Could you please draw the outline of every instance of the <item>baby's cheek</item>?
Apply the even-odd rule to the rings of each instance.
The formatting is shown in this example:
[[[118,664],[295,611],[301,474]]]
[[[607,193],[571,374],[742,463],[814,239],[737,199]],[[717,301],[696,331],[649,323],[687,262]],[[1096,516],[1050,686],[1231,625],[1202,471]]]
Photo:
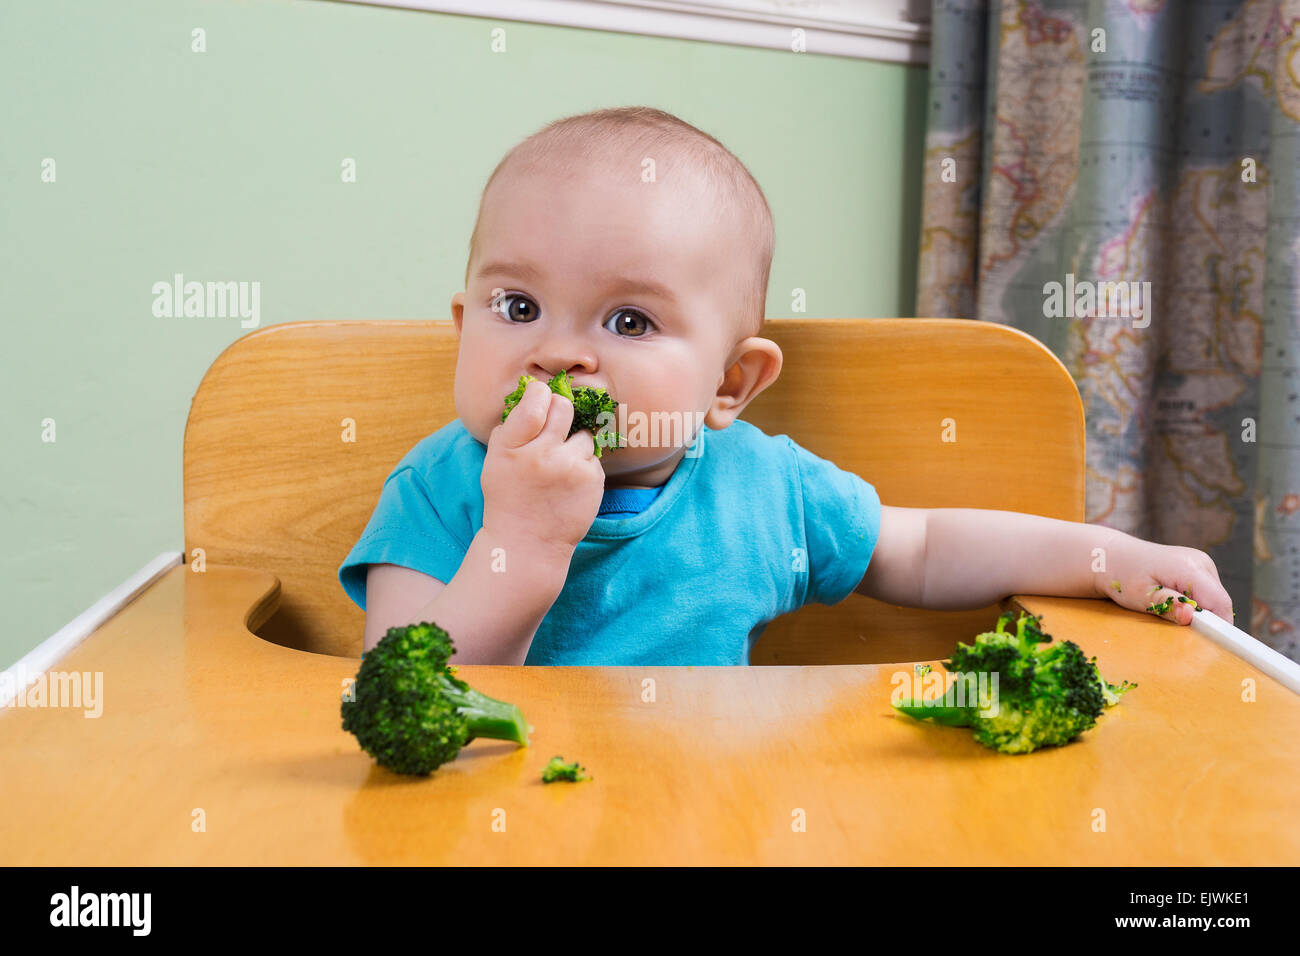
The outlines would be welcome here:
[[[470,431],[480,442],[486,444],[494,428],[502,423],[500,408],[486,411],[476,419],[475,427]]]
[[[501,422],[500,415],[505,400],[500,403],[487,404],[483,397],[474,394],[463,388],[458,384],[455,390],[455,403],[457,416],[471,435],[480,442],[486,444],[493,428]]]
[[[627,453],[624,457],[636,457],[638,465],[645,466],[656,464],[683,447],[689,447],[696,430],[693,412],[682,412],[679,418],[671,413],[664,413],[661,417],[643,416],[639,420],[629,419],[629,427],[623,431],[628,443],[620,453]]]

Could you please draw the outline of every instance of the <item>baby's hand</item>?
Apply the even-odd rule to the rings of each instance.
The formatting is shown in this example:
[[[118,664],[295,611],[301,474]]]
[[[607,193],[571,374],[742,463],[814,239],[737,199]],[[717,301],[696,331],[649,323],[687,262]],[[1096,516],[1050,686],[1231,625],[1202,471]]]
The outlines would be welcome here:
[[[1107,548],[1107,571],[1094,574],[1098,591],[1125,608],[1159,615],[1178,624],[1190,624],[1198,606],[1209,610],[1230,623],[1234,620],[1231,599],[1221,583],[1212,559],[1202,551],[1187,547],[1162,545],[1127,535],[1119,544]]]
[[[600,460],[595,457],[593,433],[584,429],[567,436],[575,413],[571,401],[551,391],[543,381],[529,382],[518,404],[510,412],[505,422],[492,429],[481,476],[484,499],[483,527],[529,545],[540,545],[545,551],[573,550],[586,535],[598,512],[604,488],[604,473]]]

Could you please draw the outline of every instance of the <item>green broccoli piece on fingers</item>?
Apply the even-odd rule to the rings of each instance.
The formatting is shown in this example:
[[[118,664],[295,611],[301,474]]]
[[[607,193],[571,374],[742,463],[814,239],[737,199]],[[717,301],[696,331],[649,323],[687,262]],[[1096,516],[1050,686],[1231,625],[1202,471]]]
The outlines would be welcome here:
[[[517,706],[483,695],[455,676],[447,663],[455,648],[445,630],[426,622],[390,630],[363,658],[351,695],[342,701],[342,727],[355,735],[361,747],[383,766],[397,773],[425,775],[455,758],[463,746],[478,737],[513,741],[526,747],[531,728]]]
[[[1012,632],[1006,631],[1015,616],[1011,611],[1000,616],[994,631],[979,634],[971,646],[960,642],[944,665],[958,680],[938,702],[904,701],[893,704],[900,713],[950,726],[970,726],[978,743],[1006,754],[1027,754],[1041,747],[1065,745],[1094,726],[1098,717],[1137,684],[1111,685],[1100,676],[1094,658],[1088,659],[1075,642],[1056,642],[1039,628],[1037,616],[1021,613]]]
[[[1173,601],[1173,597],[1171,596],[1158,603],[1154,603],[1146,608],[1147,612],[1160,616],[1166,614],[1171,608]]]
[[[568,399],[574,405],[574,417],[569,432],[569,436],[580,430],[586,429],[593,433],[595,443],[594,456],[600,459],[604,449],[621,447],[625,438],[612,428],[617,418],[618,404],[605,389],[586,386],[573,386],[566,371],[561,371],[547,382],[551,391]],[[528,383],[535,380],[534,376],[525,375],[520,377],[517,388],[505,397],[502,421],[506,420],[509,414],[521,399]]]

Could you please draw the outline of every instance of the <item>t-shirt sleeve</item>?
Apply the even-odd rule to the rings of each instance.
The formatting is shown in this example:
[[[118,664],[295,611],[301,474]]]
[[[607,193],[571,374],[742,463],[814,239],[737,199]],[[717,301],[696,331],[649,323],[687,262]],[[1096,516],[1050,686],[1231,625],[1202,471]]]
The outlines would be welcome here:
[[[449,582],[459,568],[470,542],[461,543],[448,529],[438,513],[427,486],[414,469],[407,467],[394,472],[386,480],[374,511],[363,533],[339,569],[339,580],[348,596],[364,610],[366,606],[366,575],[370,564],[385,563],[403,566],[427,574],[444,583]]]
[[[802,604],[815,602],[834,606],[854,591],[866,572],[880,532],[882,515],[881,504],[875,488],[859,476],[811,453],[786,437],[794,451],[798,472],[807,555],[806,590]]]

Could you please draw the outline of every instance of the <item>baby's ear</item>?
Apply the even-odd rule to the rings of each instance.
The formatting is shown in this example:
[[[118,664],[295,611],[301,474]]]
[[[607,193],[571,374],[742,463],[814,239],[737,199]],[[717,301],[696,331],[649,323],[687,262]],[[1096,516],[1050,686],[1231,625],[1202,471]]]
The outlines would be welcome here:
[[[783,362],[783,355],[778,345],[771,340],[759,337],[749,337],[741,341],[733,351],[730,364],[706,413],[705,422],[711,429],[718,430],[725,428],[741,414],[746,406],[778,378]]]
[[[465,293],[463,291],[453,294],[451,301],[451,317],[458,335],[460,335],[462,326],[465,297]]]

